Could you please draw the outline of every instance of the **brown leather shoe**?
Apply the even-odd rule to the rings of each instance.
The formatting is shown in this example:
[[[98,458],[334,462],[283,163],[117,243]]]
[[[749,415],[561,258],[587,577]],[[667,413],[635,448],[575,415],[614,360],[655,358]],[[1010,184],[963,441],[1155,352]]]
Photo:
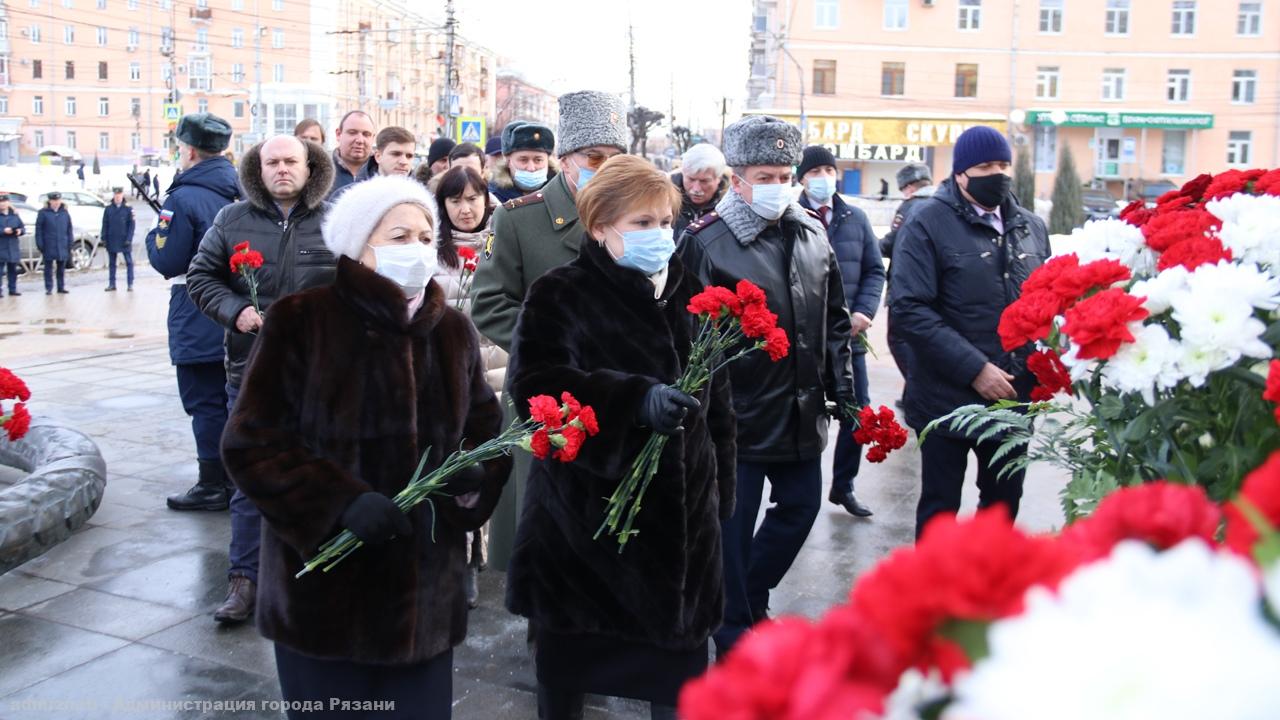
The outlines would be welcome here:
[[[227,597],[223,604],[215,610],[213,617],[216,622],[227,624],[236,624],[246,621],[253,613],[256,600],[256,584],[245,576],[231,576]]]

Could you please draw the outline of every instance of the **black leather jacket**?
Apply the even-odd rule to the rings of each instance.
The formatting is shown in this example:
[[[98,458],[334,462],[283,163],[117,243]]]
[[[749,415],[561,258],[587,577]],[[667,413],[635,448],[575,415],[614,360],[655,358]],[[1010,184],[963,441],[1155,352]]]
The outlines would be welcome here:
[[[681,240],[681,260],[705,284],[734,288],[740,279],[748,279],[767,293],[769,309],[778,315],[778,325],[786,331],[791,344],[790,355],[775,363],[762,351],[749,354],[731,365],[731,382],[738,424],[737,445],[739,459],[752,462],[793,462],[820,457],[827,439],[828,418],[825,411],[826,400],[850,402],[854,399],[850,347],[851,322],[847,312],[838,262],[819,221],[801,221],[799,205],[792,205],[781,220],[768,226],[755,237],[740,240],[716,214],[690,225]]]

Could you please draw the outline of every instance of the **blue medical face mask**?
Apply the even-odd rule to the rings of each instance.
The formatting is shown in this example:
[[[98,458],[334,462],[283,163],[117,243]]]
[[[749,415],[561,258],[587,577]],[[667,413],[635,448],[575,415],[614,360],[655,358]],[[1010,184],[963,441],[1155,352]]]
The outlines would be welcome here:
[[[579,166],[579,172],[577,182],[577,187],[580,191],[593,178],[596,173],[596,171]]]
[[[652,275],[666,268],[675,249],[672,227],[619,232],[616,228],[610,228],[622,238],[624,248],[622,257],[613,258],[619,265],[640,271],[646,275]]]
[[[807,182],[807,186],[806,191],[810,198],[820,203],[825,203],[835,194],[835,178],[828,176],[811,177]]]
[[[547,168],[544,168],[538,171],[513,170],[513,178],[519,187],[529,189],[534,189],[542,187],[546,182],[548,174]]]

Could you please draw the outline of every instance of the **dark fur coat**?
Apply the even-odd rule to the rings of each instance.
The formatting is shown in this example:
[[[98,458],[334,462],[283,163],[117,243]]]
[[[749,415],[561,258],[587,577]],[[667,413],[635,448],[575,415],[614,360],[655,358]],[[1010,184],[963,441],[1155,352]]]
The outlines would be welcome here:
[[[487,462],[478,504],[467,510],[450,497],[435,497],[434,538],[432,509],[424,502],[409,512],[415,534],[379,546],[360,548],[329,573],[316,571],[295,580],[304,560],[339,530],[342,513],[358,495],[373,490],[392,497],[407,484],[424,449],[430,447],[429,469],[437,466],[452,449],[474,446],[499,434],[502,425],[500,405],[484,379],[476,331],[464,315],[446,305],[442,289],[432,281],[421,309],[409,321],[401,288],[348,258],[340,258],[334,285],[307,290],[278,300],[270,308],[248,366],[241,393],[224,431],[222,451],[227,470],[237,485],[261,510],[264,520],[256,620],[262,635],[312,657],[381,664],[414,663],[433,657],[464,640],[467,614],[464,595],[465,533],[484,524],[496,504],[510,469],[509,457]]]
[[[508,378],[515,406],[526,416],[529,397],[568,391],[597,411],[601,434],[587,440],[577,460],[566,465],[556,460],[533,461],[508,576],[507,608],[555,632],[600,634],[682,651],[702,644],[723,619],[723,590],[720,521],[732,513],[736,478],[735,425],[727,373],[721,372],[698,394],[703,407],[686,417],[684,433],[671,436],[634,526],[639,530],[620,555],[615,537],[592,538],[605,516],[605,504],[652,432],[635,422],[644,393],[655,383],[674,383],[683,370],[696,329],[686,306],[698,288],[673,257],[661,299],[654,299],[654,285],[641,273],[617,265],[595,241],[585,238],[578,258],[544,275],[531,286],[516,327]]]

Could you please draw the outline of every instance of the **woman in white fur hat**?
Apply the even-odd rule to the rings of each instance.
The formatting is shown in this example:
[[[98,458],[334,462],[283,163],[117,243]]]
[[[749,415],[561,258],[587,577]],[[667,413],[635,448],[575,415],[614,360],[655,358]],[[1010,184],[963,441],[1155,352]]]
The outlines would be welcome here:
[[[269,310],[223,439],[223,455],[232,479],[265,517],[256,625],[274,644],[283,698],[323,710],[289,717],[449,718],[451,705],[452,648],[465,638],[467,611],[464,589],[467,535],[488,520],[508,475],[511,460],[502,457],[460,475],[446,490],[451,495],[402,513],[390,498],[406,485],[425,450],[429,470],[455,448],[476,446],[501,432],[501,408],[484,378],[476,333],[468,318],[447,304],[442,289],[431,278],[437,260],[432,199],[419,184],[406,178],[380,176],[350,188],[331,209],[322,229],[327,247],[339,257],[334,284],[281,298]],[[293,577],[320,545],[345,527],[367,544],[330,572]],[[372,707],[394,708],[359,716],[344,711]]]

